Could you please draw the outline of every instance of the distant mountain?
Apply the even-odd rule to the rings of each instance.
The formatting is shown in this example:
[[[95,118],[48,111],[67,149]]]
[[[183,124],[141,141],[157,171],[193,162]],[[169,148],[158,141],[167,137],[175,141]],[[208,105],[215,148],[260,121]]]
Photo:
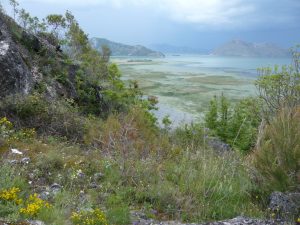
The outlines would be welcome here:
[[[182,46],[177,46],[166,44],[154,44],[150,46],[150,47],[155,50],[158,51],[165,53],[185,54],[208,54],[209,51],[207,50],[195,48]]]
[[[151,50],[143,46],[139,45],[131,46],[132,45],[127,45],[115,42],[102,38],[92,38],[90,41],[92,46],[96,49],[100,51],[103,45],[107,45],[110,49],[112,53],[113,56],[135,56],[154,57],[166,57],[163,53]]]
[[[228,42],[214,50],[212,53],[213,55],[224,56],[230,56],[251,57],[283,57],[290,56],[289,50],[281,48],[273,44],[267,43],[251,43],[240,40],[233,40],[229,42]]]

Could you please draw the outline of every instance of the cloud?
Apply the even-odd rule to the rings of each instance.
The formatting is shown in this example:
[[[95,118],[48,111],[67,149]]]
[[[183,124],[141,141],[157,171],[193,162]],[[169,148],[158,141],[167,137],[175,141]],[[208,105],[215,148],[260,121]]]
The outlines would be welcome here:
[[[249,13],[255,10],[254,6],[250,4],[242,4],[240,0],[225,0],[227,1],[219,0],[209,0],[211,1],[203,0],[162,0],[160,6],[161,8],[169,14],[171,18],[177,21],[182,22],[204,25],[220,26],[225,25],[236,25],[238,17]]]
[[[29,2],[44,3],[60,5],[66,5],[76,7],[107,6],[120,9],[128,7],[141,7],[141,10],[146,10],[161,14],[165,17],[176,22],[192,24],[202,27],[221,28],[233,28],[247,26],[254,26],[265,23],[279,23],[290,22],[295,19],[295,15],[290,13],[295,7],[299,9],[299,0],[287,0],[283,3],[279,1],[274,2],[274,0],[21,0],[21,2]]]

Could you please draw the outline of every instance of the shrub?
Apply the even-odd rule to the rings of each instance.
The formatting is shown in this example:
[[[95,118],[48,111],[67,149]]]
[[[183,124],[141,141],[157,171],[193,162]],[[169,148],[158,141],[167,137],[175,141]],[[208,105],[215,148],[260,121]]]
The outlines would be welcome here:
[[[0,188],[3,189],[9,189],[12,187],[18,188],[19,189],[23,191],[25,191],[28,189],[28,185],[24,178],[22,177],[22,173],[23,171],[18,168],[12,166],[7,164],[2,161],[0,167],[0,178],[1,176],[0,183]]]
[[[109,209],[107,214],[108,220],[111,223],[109,224],[124,225],[130,224],[130,218],[129,209],[127,205],[118,205],[120,206],[116,206],[113,208]]]
[[[274,191],[292,191],[297,189],[297,185],[299,185],[300,169],[299,165],[300,153],[300,108],[292,110],[290,109],[284,109],[279,113],[277,117],[272,120],[270,124],[265,126],[260,142],[252,156],[254,165],[257,171],[256,178],[260,191],[265,196]]]
[[[41,210],[44,208],[45,208],[49,209],[51,206],[49,203],[39,198],[37,194],[36,193],[31,195],[30,195],[28,199],[26,201],[24,207],[23,206],[20,210],[20,213],[24,215],[25,218],[36,218]]]
[[[58,152],[51,151],[51,152],[46,153],[38,155],[38,157],[34,160],[36,160],[35,165],[39,172],[39,176],[42,177],[47,178],[49,177],[48,174],[56,173],[62,170],[64,165],[64,162],[61,156],[61,155],[58,154]]]
[[[106,206],[108,207],[107,217],[110,224],[123,225],[130,224],[130,217],[129,208],[128,206],[122,197],[118,195],[110,195],[106,202]]]
[[[205,134],[204,136],[205,128],[200,124],[191,124],[189,125],[185,124],[184,126],[178,127],[172,132],[171,130],[171,137],[172,141],[183,148],[189,148],[194,150],[200,148],[204,146],[204,144]]]
[[[228,102],[227,98],[222,95],[220,99],[216,97],[211,101],[210,106],[208,111],[205,115],[205,125],[210,129],[210,133],[219,137],[224,141],[243,152],[248,152],[254,145],[257,135],[257,131],[261,120],[260,113],[260,103],[254,98],[246,98],[239,101],[239,102],[232,106]]]
[[[298,46],[292,50],[293,62],[290,66],[282,66],[280,70],[276,65],[274,69],[270,68],[263,68],[259,69],[260,76],[256,82],[256,86],[259,92],[259,96],[264,103],[262,109],[264,113],[264,117],[268,122],[283,108],[292,108],[296,107],[300,105],[300,57],[299,46]]]
[[[40,95],[36,94],[35,95],[23,96],[12,96],[8,97],[0,102],[0,109],[1,115],[7,116],[12,122],[16,128],[34,128],[41,135],[51,135],[64,136],[70,139],[75,140],[81,140],[83,136],[84,126],[85,119],[79,115],[75,107],[71,105],[71,103],[66,100],[49,101],[44,97]]]
[[[107,225],[108,223],[105,214],[99,209],[93,209],[95,210],[87,211],[73,212],[71,218],[72,223],[75,225],[85,224],[86,225]],[[119,223],[115,223],[113,224],[117,224]]]
[[[1,118],[0,119],[0,138],[7,138],[11,135],[13,126],[13,124],[5,117]]]

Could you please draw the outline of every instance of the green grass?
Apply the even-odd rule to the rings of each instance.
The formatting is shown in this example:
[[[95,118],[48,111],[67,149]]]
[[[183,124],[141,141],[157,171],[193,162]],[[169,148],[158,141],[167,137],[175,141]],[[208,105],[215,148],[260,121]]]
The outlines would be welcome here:
[[[123,225],[130,223],[130,210],[142,210],[152,218],[163,220],[179,220],[189,222],[197,222],[226,219],[241,215],[253,217],[262,217],[263,214],[258,206],[253,203],[251,193],[254,188],[243,162],[243,158],[236,153],[222,156],[218,156],[204,144],[204,138],[201,127],[189,127],[181,128],[171,133],[161,133],[148,122],[146,115],[138,109],[134,109],[127,115],[111,115],[105,122],[94,118],[86,125],[85,142],[80,144],[49,137],[32,139],[30,142],[21,140],[10,142],[11,147],[25,150],[32,160],[28,166],[14,168],[10,167],[1,170],[1,187],[19,186],[28,193],[41,192],[40,185],[48,187],[55,182],[60,184],[64,188],[56,195],[50,197],[49,201],[53,207],[48,210],[40,212],[37,218],[51,224],[69,224],[72,212],[98,208],[103,209],[110,223]],[[29,181],[28,173],[33,175],[37,186],[33,189],[21,186]],[[24,178],[17,177],[16,181],[10,178],[13,171],[21,171]],[[100,180],[94,180],[94,174],[101,172],[103,175]],[[94,190],[90,186],[90,182],[95,182],[99,186]],[[19,219],[18,214],[12,214],[15,219]],[[84,172],[85,176],[80,178],[79,174]],[[158,212],[151,215],[151,211]]]

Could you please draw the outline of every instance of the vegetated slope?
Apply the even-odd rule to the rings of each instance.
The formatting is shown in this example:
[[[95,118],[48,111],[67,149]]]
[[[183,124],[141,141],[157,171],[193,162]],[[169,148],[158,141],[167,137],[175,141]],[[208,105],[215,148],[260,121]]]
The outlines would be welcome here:
[[[287,131],[279,126],[270,127],[270,132],[265,135],[261,142],[267,144],[256,151],[259,156],[259,173],[254,173],[245,166],[245,158],[229,148],[222,150],[225,144],[218,140],[214,145],[221,145],[220,151],[211,148],[211,138],[203,124],[190,124],[171,131],[169,118],[164,119],[165,128],[159,128],[154,117],[149,110],[154,108],[155,98],[144,100],[136,82],[127,87],[120,78],[121,74],[116,65],[110,62],[108,50],[100,54],[90,46],[88,39],[71,13],[67,11],[65,15],[52,15],[48,17],[48,29],[40,29],[40,26],[33,25],[33,29],[20,26],[8,16],[0,13],[0,78],[1,82],[0,101],[0,223],[17,224],[37,224],[31,220],[40,220],[48,224],[114,224],[118,225],[135,224],[149,224],[149,219],[197,222],[228,219],[241,215],[253,217],[263,217],[261,205],[267,194],[274,191],[272,184],[262,189],[259,181],[271,184],[270,180],[283,185],[282,191],[291,191],[295,190],[299,149],[299,122],[291,118],[287,122],[287,127],[295,137],[296,145],[276,130]],[[228,118],[229,107],[224,99],[220,113],[217,106],[212,108],[208,122],[213,125],[211,130],[235,130],[235,137],[246,136],[240,126],[250,127],[246,117],[252,117],[251,113],[245,113],[245,103],[237,108],[236,119],[233,129],[226,129],[232,120]],[[53,18],[66,28],[65,35],[62,41],[52,28]],[[286,82],[285,87],[292,87],[292,93],[300,90],[290,85],[298,85],[299,75],[294,76],[294,80],[285,79],[287,73],[283,72],[282,83]],[[284,165],[277,163],[274,171],[267,171],[270,160],[269,152],[281,162],[285,157],[289,159]],[[282,139],[287,151],[278,159],[278,150],[273,148]],[[272,219],[270,221],[258,220],[249,220],[254,224],[283,224]],[[285,183],[276,176],[281,169],[291,179]],[[240,218],[223,223],[230,224],[250,223],[248,219]],[[290,96],[282,100],[293,105],[300,95],[296,94],[295,99]],[[68,52],[62,52],[59,46],[62,42],[67,44]],[[271,84],[276,86],[277,82],[263,80],[262,85]],[[275,203],[274,216],[282,212]],[[274,87],[262,86],[268,90],[274,90]],[[277,80],[277,76],[269,76]],[[269,139],[275,144],[270,145]]]
[[[290,54],[288,50],[279,47],[273,44],[267,43],[253,43],[247,42],[240,40],[233,40],[229,42],[228,42],[217,48],[211,53],[214,55],[223,56],[227,56],[248,57],[285,57],[290,56]]]
[[[143,46],[139,45],[131,46],[132,45],[127,45],[115,42],[102,38],[92,38],[90,41],[91,45],[96,49],[101,52],[102,50],[102,46],[105,45],[110,49],[113,56],[138,56],[157,57],[164,57],[163,53],[151,50]]]

